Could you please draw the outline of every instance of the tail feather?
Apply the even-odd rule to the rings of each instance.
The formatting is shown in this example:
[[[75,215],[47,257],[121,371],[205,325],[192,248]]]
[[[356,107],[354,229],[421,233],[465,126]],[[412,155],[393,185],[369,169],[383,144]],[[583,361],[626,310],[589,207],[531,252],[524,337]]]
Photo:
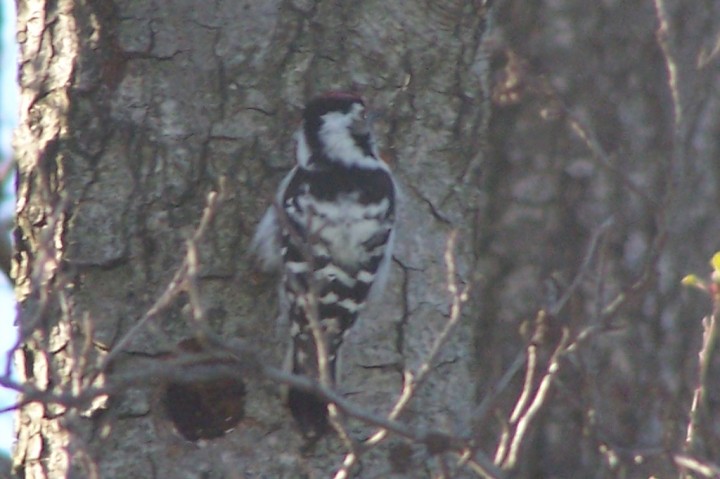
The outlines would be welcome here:
[[[288,406],[297,425],[305,439],[310,443],[314,443],[330,430],[327,408],[327,402],[314,394],[292,388],[288,392]]]
[[[309,443],[316,441],[331,429],[327,410],[328,402],[314,393],[301,390],[294,388],[290,388],[287,399],[289,408],[302,434]],[[292,373],[319,380],[317,350],[314,339],[309,331],[295,335],[292,344]],[[326,344],[328,351],[327,363],[331,384],[334,385],[336,377],[336,353],[340,344],[326,337]]]

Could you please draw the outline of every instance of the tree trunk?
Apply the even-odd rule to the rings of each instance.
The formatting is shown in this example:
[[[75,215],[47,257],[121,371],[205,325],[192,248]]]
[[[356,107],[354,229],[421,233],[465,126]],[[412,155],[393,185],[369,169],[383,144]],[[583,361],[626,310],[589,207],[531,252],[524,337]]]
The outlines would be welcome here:
[[[226,339],[239,338],[253,347],[254,360],[280,366],[288,332],[277,327],[274,280],[254,274],[244,253],[249,237],[284,171],[293,164],[292,133],[305,99],[324,90],[359,88],[385,117],[377,125],[391,163],[408,180],[399,253],[406,270],[398,267],[385,303],[369,313],[346,347],[343,393],[375,414],[386,414],[402,389],[402,371],[419,367],[449,307],[443,257],[447,232],[465,216],[466,200],[456,192],[445,207],[444,218],[422,231],[420,225],[431,218],[429,206],[412,198],[421,194],[436,203],[468,167],[481,159],[482,136],[488,120],[487,64],[480,47],[487,26],[483,8],[460,4],[421,13],[409,6],[272,2],[119,2],[27,1],[19,7],[22,54],[23,119],[17,138],[19,164],[17,286],[22,306],[21,323],[26,334],[20,368],[28,384],[47,394],[22,408],[15,463],[26,477],[62,477],[70,471],[104,477],[260,477],[297,477],[298,471],[323,475],[337,468],[344,449],[330,438],[306,458],[299,452],[302,443],[281,401],[278,385],[261,375],[222,380],[220,384],[176,382],[162,365],[181,356],[202,327]],[[474,396],[469,373],[471,326],[468,322],[439,359],[448,374],[432,376],[405,416],[414,426],[445,427],[462,423]],[[389,468],[386,447],[363,455],[363,472],[377,477]],[[219,204],[207,211],[210,225],[187,244],[201,220],[208,193],[224,184]],[[347,426],[352,436],[374,429],[352,420]],[[197,249],[199,261],[185,263],[187,247]],[[89,400],[90,392],[105,385],[107,394]],[[406,474],[430,466],[409,462]],[[159,308],[152,308],[166,290],[168,301]],[[431,171],[436,181],[415,185]],[[221,407],[222,401],[238,405],[231,413]],[[221,396],[207,411],[199,404]],[[176,275],[185,267],[198,268],[196,273]],[[474,187],[469,180],[454,187]]]
[[[718,375],[709,374],[701,407],[690,412],[706,304],[686,305],[679,278],[702,268],[718,244],[719,167],[718,5],[666,5],[664,0],[629,7],[623,2],[499,2],[496,13],[484,1],[365,2],[141,0],[126,1],[20,0],[19,5],[21,124],[16,135],[18,186],[15,275],[22,344],[16,356],[23,383],[14,466],[20,477],[184,478],[407,477],[665,477],[689,470],[685,458],[711,470],[719,454]],[[288,325],[277,324],[276,281],[255,271],[246,249],[253,230],[294,158],[292,134],[306,99],[330,89],[361,90],[376,113],[381,146],[402,187],[398,244],[388,291],[346,339],[339,397],[312,384],[304,385],[339,402],[341,430],[311,447],[304,444],[283,404],[281,384],[299,380],[281,371]],[[710,418],[686,443],[688,416]],[[718,367],[711,349],[706,366]]]

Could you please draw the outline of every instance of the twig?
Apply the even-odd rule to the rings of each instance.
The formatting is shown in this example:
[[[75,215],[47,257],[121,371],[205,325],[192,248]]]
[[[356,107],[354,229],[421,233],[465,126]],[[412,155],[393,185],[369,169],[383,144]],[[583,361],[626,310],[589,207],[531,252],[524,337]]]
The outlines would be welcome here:
[[[487,391],[482,400],[472,414],[472,418],[477,421],[486,415],[491,405],[497,398],[509,385],[512,379],[522,367],[525,362],[526,352],[523,350],[518,353],[513,361],[506,371],[497,383]]]
[[[612,217],[605,220],[593,233],[581,265],[572,282],[559,299],[547,307],[547,311],[540,310],[535,321],[536,331],[525,351],[518,353],[511,366],[503,376],[493,392],[484,398],[476,412],[484,415],[492,399],[507,386],[524,362],[526,362],[526,371],[521,392],[510,415],[508,429],[500,436],[496,450],[494,463],[510,470],[517,462],[519,450],[530,424],[545,402],[553,380],[559,370],[561,357],[578,346],[579,342],[590,336],[590,332],[599,330],[600,326],[594,325],[587,328],[580,333],[573,342],[569,344],[569,331],[563,327],[562,337],[549,361],[544,375],[535,391],[533,391],[538,362],[538,348],[537,339],[547,320],[557,317],[577,290],[588,273],[600,244],[600,240],[613,223]]]
[[[358,454],[351,452],[346,454],[345,458],[339,469],[332,478],[335,479],[346,479],[350,476],[350,471],[355,465],[358,459]]]
[[[704,476],[704,477],[716,479],[720,476],[720,465],[707,462],[703,462],[693,457],[686,455],[678,454],[672,457],[676,465],[682,468],[687,469],[700,474]]]
[[[456,265],[454,254],[454,249],[457,238],[457,230],[453,230],[449,235],[444,256],[447,272],[447,287],[452,299],[449,318],[443,329],[435,339],[430,351],[415,375],[409,370],[404,370],[403,381],[403,388],[399,397],[387,417],[387,421],[394,421],[409,403],[418,390],[426,380],[436,361],[437,357],[461,318],[463,304],[468,300],[470,285],[460,287],[457,280]],[[376,446],[387,436],[388,432],[397,432],[376,423],[381,428],[359,446],[359,450],[347,455],[344,461],[344,466],[336,474],[335,479],[341,479],[347,477],[345,464],[353,464],[359,454]],[[483,471],[483,477],[501,477],[501,473],[486,456],[480,455],[481,459],[473,463],[475,468]],[[470,465],[468,458],[468,449],[457,452],[459,465]]]
[[[592,236],[582,263],[571,284],[564,292],[562,296],[548,311],[549,316],[554,317],[558,315],[578,288],[588,272],[599,246],[599,241],[614,223],[614,217],[607,217],[594,231]]]
[[[674,114],[675,131],[678,135],[683,119],[684,113],[679,90],[679,69],[669,41],[670,32],[669,21],[665,0],[654,0],[654,4],[658,21],[658,28],[656,34],[658,44],[662,51],[668,73],[668,82],[672,98]]]
[[[163,310],[169,306],[179,293],[187,289],[188,268],[193,256],[193,251],[190,246],[181,264],[176,271],[173,277],[163,292],[146,312],[111,349],[101,362],[98,368],[98,374],[102,373],[108,366],[125,348],[136,335]],[[206,204],[199,224],[188,243],[191,247],[204,235],[224,198],[224,181],[220,182],[220,193],[212,191],[208,194]]]
[[[537,353],[538,345],[531,342],[527,348],[527,362],[525,378],[521,394],[517,401],[514,409],[510,417],[510,423],[514,423],[517,422],[524,410],[530,398],[530,394],[532,390],[534,381],[534,376],[537,366]]]
[[[447,438],[450,449],[460,456],[465,452],[464,446],[459,442],[441,432],[431,431],[424,429],[415,429],[391,419],[373,414],[348,401],[334,390],[327,388],[315,381],[303,376],[289,374],[272,367],[263,367],[262,374],[269,379],[315,394],[337,405],[345,414],[368,424],[376,426],[399,436],[420,444],[430,445],[437,442],[437,438]],[[487,456],[481,455],[475,462],[487,470],[491,477],[500,478],[506,477],[504,473],[492,464]]]
[[[630,191],[634,193],[648,205],[656,205],[656,201],[651,198],[648,193],[635,183],[626,173],[626,172],[614,164],[610,156],[601,145],[600,142],[590,128],[585,125],[569,111],[566,111],[567,119],[567,123],[571,130],[586,146],[590,151],[595,160],[604,168],[610,172]]]
[[[687,453],[696,453],[701,439],[699,433],[702,427],[703,422],[708,415],[707,394],[707,386],[710,379],[709,374],[712,359],[716,352],[720,335],[720,331],[715,313],[703,319],[703,337],[701,350],[698,355],[699,361],[699,366],[698,381],[693,396],[686,436],[684,448]]]
[[[453,252],[457,238],[457,230],[453,230],[449,235],[444,257],[447,270],[447,286],[452,298],[452,303],[450,309],[450,316],[443,329],[435,339],[430,351],[415,375],[409,371],[404,371],[404,385],[401,394],[388,416],[390,420],[398,417],[427,378],[442,348],[461,318],[462,307],[469,297],[469,284],[460,288],[457,281],[455,260]],[[367,448],[372,447],[384,439],[386,432],[380,429],[362,445]]]
[[[533,399],[529,406],[522,415],[518,417],[516,428],[511,440],[507,456],[502,463],[502,469],[508,469],[513,468],[517,463],[519,450],[530,424],[540,410],[547,398],[551,383],[559,371],[559,360],[568,340],[568,330],[564,329],[562,338],[552,356],[545,374],[540,383]]]

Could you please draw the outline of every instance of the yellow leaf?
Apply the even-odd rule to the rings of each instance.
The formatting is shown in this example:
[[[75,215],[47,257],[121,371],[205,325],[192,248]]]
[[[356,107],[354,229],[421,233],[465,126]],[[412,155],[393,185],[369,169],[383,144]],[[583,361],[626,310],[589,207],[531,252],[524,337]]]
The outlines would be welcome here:
[[[684,277],[681,282],[683,286],[691,287],[695,287],[699,288],[704,289],[704,285],[702,281],[696,274],[691,274]]]
[[[720,271],[720,250],[713,255],[713,256],[710,262],[711,265],[714,271]]]

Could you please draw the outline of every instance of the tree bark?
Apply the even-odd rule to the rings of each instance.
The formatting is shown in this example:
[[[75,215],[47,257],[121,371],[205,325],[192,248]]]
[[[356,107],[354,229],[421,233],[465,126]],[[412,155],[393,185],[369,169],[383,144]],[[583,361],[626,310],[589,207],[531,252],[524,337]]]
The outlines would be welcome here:
[[[390,162],[407,179],[399,257],[403,258],[385,302],[365,317],[365,325],[348,340],[343,393],[375,414],[386,414],[402,389],[403,369],[417,370],[443,323],[451,300],[445,289],[444,253],[447,233],[463,218],[470,203],[459,192],[476,186],[465,171],[482,159],[482,137],[488,121],[487,61],[480,47],[487,27],[483,6],[459,3],[419,10],[409,5],[295,2],[80,2],[25,1],[18,6],[21,46],[22,124],[16,138],[19,169],[16,278],[24,337],[19,368],[35,399],[21,409],[15,466],[26,477],[206,477],[288,477],[326,475],[338,467],[344,451],[336,440],[326,440],[308,458],[299,453],[301,442],[283,406],[276,383],[261,376],[243,377],[226,401],[243,402],[235,430],[201,448],[186,438],[207,435],[210,425],[189,425],[198,404],[173,405],[191,397],[217,394],[198,384],[172,383],[150,363],[175,360],[197,331],[196,318],[222,338],[238,338],[253,346],[257,360],[280,366],[287,331],[277,331],[274,280],[254,274],[244,252],[250,235],[284,171],[293,164],[292,132],[305,99],[327,89],[361,89],[383,117],[377,125]],[[472,330],[467,322],[438,359],[449,374],[433,375],[404,417],[416,427],[449,427],[462,423],[474,395],[469,373]],[[224,188],[208,227],[190,243],[200,260],[187,262],[188,239],[199,225],[209,192],[219,191]],[[390,467],[385,446],[362,456],[363,472],[377,477]],[[432,217],[429,206],[451,192],[441,218],[423,232],[418,226]],[[376,429],[352,420],[348,427],[353,436]],[[198,269],[183,277],[180,289],[171,289],[179,268]],[[410,459],[404,474],[433,466]],[[164,291],[172,293],[162,308],[152,308]],[[105,385],[107,394],[88,400],[90,392]],[[143,369],[148,373],[131,382],[127,376]],[[436,178],[421,185],[429,172]]]
[[[680,277],[703,268],[720,238],[717,216],[719,172],[718,5],[657,1],[630,6],[622,2],[559,1],[534,4],[509,0],[492,7],[481,1],[380,2],[134,0],[91,2],[76,0],[24,0],[19,2],[21,121],[15,140],[19,174],[14,268],[22,342],[16,356],[23,383],[14,465],[21,478],[409,477],[664,477],[689,471],[685,458],[711,471],[717,463],[720,423],[710,418],[690,445],[685,440],[701,345],[701,319],[708,307],[681,294]],[[341,432],[307,449],[283,404],[280,384],[299,380],[281,373],[288,325],[277,324],[276,279],[258,274],[245,252],[253,230],[294,158],[292,134],[305,100],[331,88],[361,90],[379,116],[376,125],[384,155],[402,184],[399,235],[391,281],[381,302],[367,313],[344,343],[342,384],[336,392],[305,385],[339,402]],[[717,419],[717,376],[709,375],[702,415]],[[388,437],[364,441],[384,428]]]

